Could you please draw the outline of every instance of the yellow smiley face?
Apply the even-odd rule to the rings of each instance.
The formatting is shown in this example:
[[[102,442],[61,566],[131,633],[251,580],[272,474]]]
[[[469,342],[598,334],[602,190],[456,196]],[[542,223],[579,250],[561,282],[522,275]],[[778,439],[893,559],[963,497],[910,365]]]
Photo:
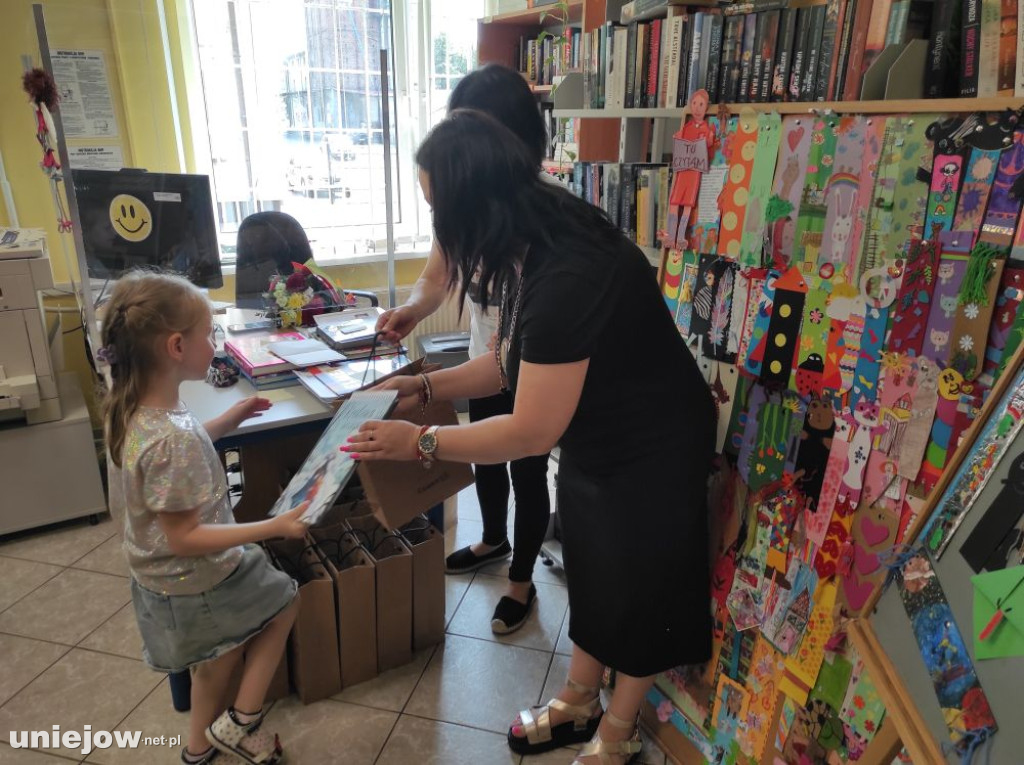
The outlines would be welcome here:
[[[111,224],[117,234],[124,239],[130,242],[141,242],[149,236],[152,230],[152,217],[149,209],[141,200],[134,196],[127,194],[118,194],[112,201],[109,208],[109,215]]]
[[[962,390],[968,390],[964,384],[964,379],[962,375],[954,369],[950,368],[943,371],[939,377],[939,392],[942,397],[948,400],[957,400]]]

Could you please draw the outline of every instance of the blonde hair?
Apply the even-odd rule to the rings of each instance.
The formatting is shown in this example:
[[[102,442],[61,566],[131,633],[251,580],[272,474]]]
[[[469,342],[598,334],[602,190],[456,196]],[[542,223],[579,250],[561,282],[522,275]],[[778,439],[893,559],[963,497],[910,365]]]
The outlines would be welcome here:
[[[137,410],[150,376],[158,365],[158,341],[161,336],[190,330],[209,314],[208,302],[200,290],[180,276],[152,271],[135,271],[122,276],[117,282],[105,307],[102,335],[103,349],[110,360],[112,385],[104,400],[104,433],[111,457],[115,465],[122,467],[122,453],[129,421]]]

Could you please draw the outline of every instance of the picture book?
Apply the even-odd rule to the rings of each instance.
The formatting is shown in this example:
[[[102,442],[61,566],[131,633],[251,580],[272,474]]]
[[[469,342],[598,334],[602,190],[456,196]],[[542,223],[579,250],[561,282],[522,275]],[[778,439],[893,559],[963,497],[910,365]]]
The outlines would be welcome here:
[[[264,375],[293,370],[295,366],[271,352],[269,345],[276,342],[287,341],[300,341],[306,339],[301,333],[293,331],[282,332],[270,330],[240,334],[231,334],[224,344],[225,351],[237,362],[242,372],[253,378]]]
[[[296,377],[309,391],[321,401],[327,403],[349,395],[359,390],[376,384],[400,372],[412,363],[408,357],[403,354],[365,360],[352,360],[329,366],[321,365],[295,371]]]
[[[285,490],[271,509],[270,515],[281,515],[306,501],[310,503],[303,515],[303,520],[314,526],[330,507],[350,479],[357,465],[348,453],[339,450],[366,420],[383,419],[391,412],[397,402],[397,391],[355,392],[339,409],[299,470],[292,478]]]

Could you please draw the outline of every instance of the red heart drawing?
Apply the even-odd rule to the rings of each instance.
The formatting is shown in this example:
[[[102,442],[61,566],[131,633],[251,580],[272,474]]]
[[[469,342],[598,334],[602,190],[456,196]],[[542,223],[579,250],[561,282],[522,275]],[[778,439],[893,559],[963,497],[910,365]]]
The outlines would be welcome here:
[[[797,147],[804,136],[805,131],[803,127],[800,127],[788,132],[787,139],[790,150],[795,152]]]
[[[869,575],[879,570],[880,564],[877,555],[866,552],[863,548],[857,546],[855,552],[855,564],[857,573],[863,576]]]
[[[865,516],[861,519],[860,526],[863,538],[869,547],[875,547],[888,539],[890,532],[888,528],[883,524],[876,524],[871,521],[870,517]]]
[[[859,611],[864,605],[874,589],[874,585],[870,580],[862,581],[854,574],[852,574],[848,577],[843,579],[842,583],[847,604],[852,611]]]

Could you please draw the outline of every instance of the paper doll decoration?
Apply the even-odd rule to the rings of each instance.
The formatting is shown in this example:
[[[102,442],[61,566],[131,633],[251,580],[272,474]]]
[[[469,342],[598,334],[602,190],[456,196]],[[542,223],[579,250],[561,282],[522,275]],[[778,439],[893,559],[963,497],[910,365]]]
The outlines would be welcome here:
[[[760,380],[767,385],[785,387],[788,383],[796,352],[807,287],[798,267],[794,266],[776,280],[773,310],[768,325],[762,361]]]
[[[69,232],[73,226],[58,188],[63,179],[62,167],[56,151],[57,133],[50,111],[57,106],[59,99],[57,84],[50,73],[40,68],[35,68],[25,72],[22,79],[23,88],[30,98],[33,106],[36,126],[36,137],[43,151],[40,167],[48,178],[52,197],[57,213],[58,232],[64,233]]]
[[[687,247],[686,235],[691,213],[697,202],[702,175],[709,170],[709,156],[716,137],[712,125],[705,119],[709,98],[707,90],[699,89],[691,97],[689,107],[690,119],[684,119],[679,130],[673,137],[673,181],[669,199],[669,220],[668,245],[680,249]]]

